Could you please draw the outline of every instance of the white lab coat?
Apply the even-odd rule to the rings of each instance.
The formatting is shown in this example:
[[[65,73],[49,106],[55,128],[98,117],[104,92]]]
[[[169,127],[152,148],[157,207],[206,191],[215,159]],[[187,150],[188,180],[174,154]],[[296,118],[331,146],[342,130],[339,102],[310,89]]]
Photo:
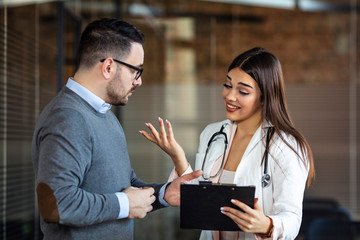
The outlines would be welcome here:
[[[261,181],[264,171],[264,164],[260,165],[264,154],[267,129],[270,125],[265,121],[256,131],[247,147],[238,167],[235,174],[234,183],[238,185],[245,186],[252,185],[256,186],[255,197],[262,208],[265,215],[269,216],[273,219],[274,231],[271,239],[295,239],[298,233],[301,224],[302,214],[302,201],[308,173],[308,169],[293,151],[275,133],[270,144],[270,148],[268,158],[268,172],[271,176],[271,182],[268,187],[262,188]],[[200,141],[195,163],[195,170],[202,169],[202,164],[209,140],[214,133],[219,131],[222,125],[226,124],[224,131],[227,135],[229,142],[226,158],[231,146],[233,136],[236,130],[236,125],[229,120],[225,121],[209,124],[200,135]],[[213,176],[220,167],[223,151],[223,140],[213,146],[209,157],[203,171],[207,174],[210,170]],[[283,136],[290,145],[301,154],[297,144],[293,137],[283,134]],[[249,233],[240,232],[239,239],[261,239],[260,236]],[[211,231],[202,231],[200,238],[202,240],[212,240],[214,235]],[[171,180],[177,177],[176,173],[174,169],[169,178]],[[191,165],[184,174],[192,172]]]

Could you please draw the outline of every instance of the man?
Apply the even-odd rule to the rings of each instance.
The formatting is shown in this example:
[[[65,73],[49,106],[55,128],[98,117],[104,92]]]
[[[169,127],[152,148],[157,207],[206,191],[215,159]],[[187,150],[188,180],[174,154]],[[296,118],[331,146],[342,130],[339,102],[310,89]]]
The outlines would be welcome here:
[[[73,78],[69,79],[65,87],[44,109],[37,122],[33,138],[32,155],[36,176],[39,211],[41,216],[40,223],[45,239],[133,239],[133,218],[144,218],[148,212],[168,205],[179,205],[179,187],[181,182],[189,181],[200,176],[200,172],[184,176],[167,185],[147,184],[137,178],[130,164],[124,133],[120,124],[110,109],[111,105],[126,105],[135,88],[141,85],[142,66],[144,61],[143,34],[130,24],[116,19],[102,19],[90,23],[82,34],[79,50],[79,67]]]

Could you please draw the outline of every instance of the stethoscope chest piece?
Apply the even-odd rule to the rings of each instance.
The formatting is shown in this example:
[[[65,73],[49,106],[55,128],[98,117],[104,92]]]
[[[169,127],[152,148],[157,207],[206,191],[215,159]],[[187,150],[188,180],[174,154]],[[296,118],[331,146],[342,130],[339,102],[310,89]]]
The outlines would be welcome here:
[[[266,174],[262,176],[262,187],[264,188],[270,185],[271,179],[270,175],[267,173]]]

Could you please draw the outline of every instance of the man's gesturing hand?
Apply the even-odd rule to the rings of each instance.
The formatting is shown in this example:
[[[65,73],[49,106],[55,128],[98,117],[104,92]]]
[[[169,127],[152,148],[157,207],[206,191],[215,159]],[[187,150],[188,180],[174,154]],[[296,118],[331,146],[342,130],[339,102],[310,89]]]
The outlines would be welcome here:
[[[202,175],[202,171],[201,170],[197,170],[199,171],[192,172],[188,174],[182,176],[176,179],[168,185],[165,192],[164,199],[166,202],[172,206],[180,206],[180,184],[183,183],[190,181],[199,177]]]
[[[150,187],[146,188],[136,188],[131,186],[129,187],[128,187],[123,191],[127,196],[129,200],[129,214],[128,218],[133,218],[131,219],[140,218],[144,218],[148,212],[150,212],[153,208],[151,204],[156,200],[155,196],[153,195],[154,193],[154,189]]]

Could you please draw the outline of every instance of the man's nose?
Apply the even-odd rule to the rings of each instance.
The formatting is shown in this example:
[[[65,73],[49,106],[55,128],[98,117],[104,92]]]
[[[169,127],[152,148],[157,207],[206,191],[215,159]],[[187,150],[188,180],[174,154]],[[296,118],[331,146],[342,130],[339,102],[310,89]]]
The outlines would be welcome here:
[[[135,81],[133,83],[134,86],[141,86],[142,84],[142,77],[141,76],[137,79],[135,79]]]

